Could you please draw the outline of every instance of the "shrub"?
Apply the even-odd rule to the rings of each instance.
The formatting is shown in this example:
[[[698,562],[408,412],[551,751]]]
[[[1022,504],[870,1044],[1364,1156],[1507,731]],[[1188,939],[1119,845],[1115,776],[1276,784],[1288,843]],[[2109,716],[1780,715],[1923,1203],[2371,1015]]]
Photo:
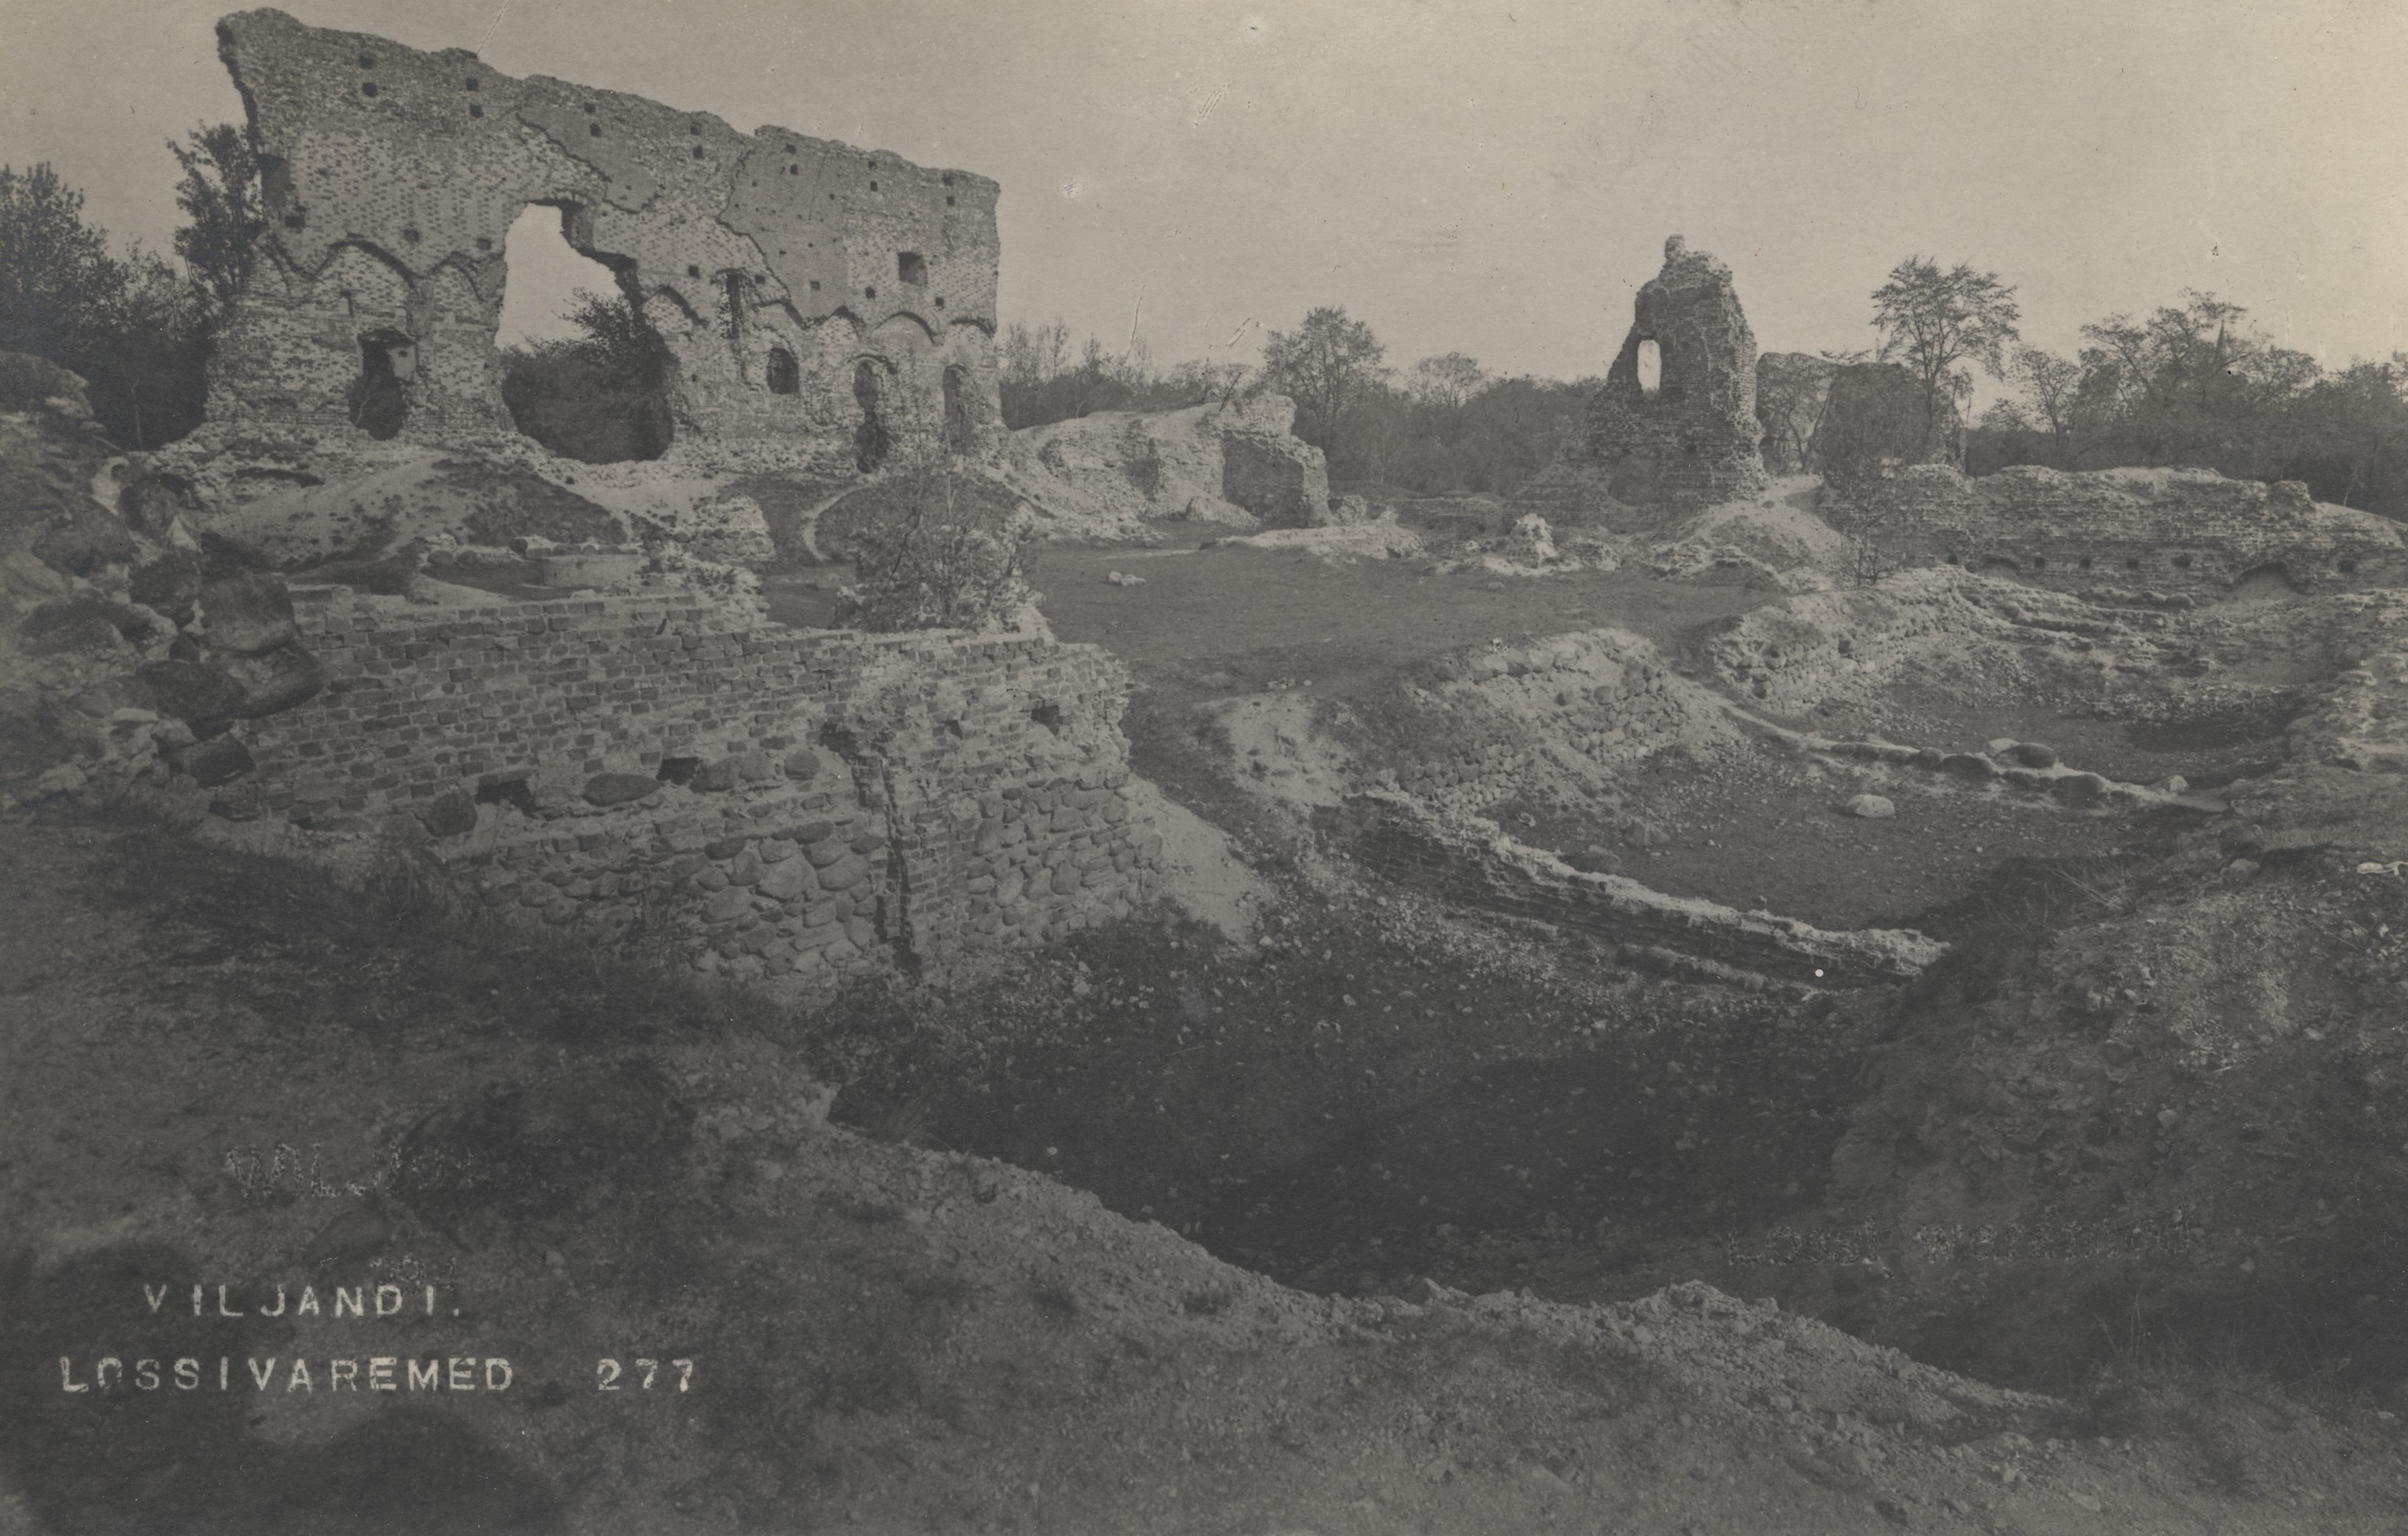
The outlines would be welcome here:
[[[996,496],[991,483],[948,459],[891,477],[871,493],[853,499],[859,520],[847,533],[857,573],[838,610],[838,623],[873,632],[938,628],[994,629],[1014,627],[1037,601],[1026,579],[1026,550],[1032,530],[1021,506]]]

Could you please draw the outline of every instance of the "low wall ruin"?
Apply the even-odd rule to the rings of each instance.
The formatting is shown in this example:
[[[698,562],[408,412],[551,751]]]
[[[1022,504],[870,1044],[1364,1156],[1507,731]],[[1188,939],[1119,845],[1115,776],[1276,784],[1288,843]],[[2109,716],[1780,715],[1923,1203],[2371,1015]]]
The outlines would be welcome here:
[[[443,609],[319,587],[294,593],[296,624],[325,682],[308,703],[234,729],[252,767],[217,788],[221,816],[281,823],[307,838],[396,837],[420,845],[497,913],[623,938],[640,926],[704,972],[809,991],[879,967],[939,969],[980,950],[1039,943],[1127,912],[1149,892],[1161,841],[1129,809],[1122,669],[1102,651],[1036,637],[786,630],[688,592]]]
[[[2303,483],[2232,480],[2200,469],[2122,468],[2071,473],[2026,465],[1971,479],[1945,466],[1919,465],[1899,469],[1859,488],[1829,514],[1836,526],[1876,546],[1889,560],[1911,565],[1950,564],[2065,591],[2218,596],[2254,578],[2305,593],[2408,582],[2408,549],[2398,525],[2376,515],[2313,502]]]
[[[1862,986],[1913,977],[1940,956],[1945,947],[1918,933],[1902,930],[1828,931],[1766,912],[1744,913],[1711,901],[1668,896],[1622,876],[1581,871],[1504,835],[1493,825],[1471,817],[1442,824],[1399,795],[1375,792],[1350,797],[1340,811],[1355,857],[1386,879],[1465,908],[1535,921],[1612,946],[1636,964],[1682,958],[1727,970],[1828,988]]]

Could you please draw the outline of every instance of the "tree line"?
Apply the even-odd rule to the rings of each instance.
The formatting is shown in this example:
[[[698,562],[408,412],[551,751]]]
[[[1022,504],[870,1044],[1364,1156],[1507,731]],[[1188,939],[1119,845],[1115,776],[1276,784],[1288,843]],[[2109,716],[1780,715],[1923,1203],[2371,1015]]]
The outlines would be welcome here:
[[[1266,333],[1259,367],[1235,362],[1185,362],[1157,370],[1141,337],[1115,356],[1095,337],[1074,350],[1066,323],[1008,325],[999,353],[1005,424],[1016,429],[1108,409],[1169,409],[1224,401],[1268,390],[1287,395],[1297,403],[1296,432],[1326,452],[1332,478],[1340,483],[1424,494],[1512,493],[1550,461],[1578,424],[1600,380],[1558,380],[1493,375],[1461,351],[1427,357],[1400,371],[1385,366],[1385,348],[1368,324],[1336,306],[1312,309],[1294,330]]]
[[[2135,466],[2199,466],[2241,478],[2304,480],[2317,498],[2408,519],[2408,351],[2332,369],[2263,334],[2239,304],[2192,290],[2144,316],[2114,313],[2081,327],[2082,343],[2070,357],[2023,342],[2014,288],[1996,274],[1916,254],[1899,263],[1870,296],[1871,355],[1904,366],[1922,400],[1925,429],[1977,474],[2021,463],[2071,469]],[[1459,351],[1393,368],[1375,332],[1339,305],[1312,308],[1293,330],[1265,332],[1259,366],[1222,359],[1156,366],[1140,337],[1115,352],[1093,336],[1075,348],[1065,323],[1008,325],[999,344],[1003,418],[1014,429],[1107,409],[1169,409],[1273,389],[1296,400],[1297,435],[1326,450],[1334,481],[1405,492],[1513,494],[1575,434],[1599,380],[1497,376]],[[178,170],[172,257],[134,244],[120,253],[50,165],[0,168],[0,348],[40,355],[84,376],[103,428],[123,447],[155,447],[188,432],[203,416],[206,361],[249,271],[264,221],[256,159],[243,128],[217,123],[166,144]],[[651,457],[667,439],[660,393],[665,350],[621,296],[580,294],[579,337],[513,350],[505,359],[505,398],[523,431],[575,457]],[[1968,428],[1956,426],[1976,368],[2014,389]]]
[[[247,274],[262,223],[257,165],[245,132],[230,123],[196,128],[182,141],[166,145],[180,171],[174,194],[184,220],[172,237],[173,259],[136,243],[115,252],[107,231],[85,221],[82,192],[65,184],[47,163],[22,170],[0,165],[0,349],[39,355],[84,377],[95,415],[112,441],[128,448],[157,447],[189,432],[203,417],[206,360]]]

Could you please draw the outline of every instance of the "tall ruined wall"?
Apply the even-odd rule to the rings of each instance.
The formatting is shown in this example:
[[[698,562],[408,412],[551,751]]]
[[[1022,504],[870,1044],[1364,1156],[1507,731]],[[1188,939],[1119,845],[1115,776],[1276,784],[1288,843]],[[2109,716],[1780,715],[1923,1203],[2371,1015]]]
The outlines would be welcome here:
[[[311,28],[279,11],[258,9],[219,22],[220,52],[242,94],[262,161],[268,234],[212,367],[210,416],[336,430],[363,420],[361,392],[372,382],[393,393],[364,418],[381,433],[438,439],[507,428],[494,338],[506,280],[505,236],[528,205],[559,208],[570,244],[613,269],[677,354],[669,401],[681,437],[730,445],[769,440],[845,469],[882,434],[890,452],[951,432],[964,445],[992,452],[1002,440],[993,338],[998,261],[995,181],[768,127],[742,135],[714,117],[542,77],[512,79],[459,49],[426,54],[372,36]]]
[[[325,685],[310,703],[235,729],[248,765],[222,764],[214,804],[220,816],[284,824],[308,839],[403,834],[422,843],[497,912],[618,937],[640,918],[703,971],[808,990],[879,966],[939,967],[980,949],[1036,942],[1126,911],[1146,891],[1161,843],[1129,811],[1125,745],[1118,728],[1126,679],[1102,651],[1030,637],[881,636],[752,626],[750,616],[684,593],[436,610],[332,588],[295,594],[300,642],[316,656]]]
[[[1763,430],[1756,416],[1756,349],[1726,265],[1673,236],[1666,241],[1664,266],[1638,293],[1630,332],[1590,406],[1584,438],[1526,491],[1526,499],[1592,508],[1604,497],[1631,508],[1692,509],[1756,494],[1767,482],[1757,445]],[[1641,377],[1641,352],[1652,344],[1659,360],[1658,377],[1652,390]]]
[[[2209,470],[2126,468],[2071,473],[2024,465],[1971,480],[1947,466],[1923,465],[1899,469],[1858,489],[1851,510],[1833,510],[1845,526],[1903,564],[1955,564],[2066,591],[2114,590],[2207,596],[2220,595],[2252,574],[2264,573],[2304,592],[2408,583],[2408,548],[2397,524],[2372,514],[2315,503],[2302,483],[2229,480]]]

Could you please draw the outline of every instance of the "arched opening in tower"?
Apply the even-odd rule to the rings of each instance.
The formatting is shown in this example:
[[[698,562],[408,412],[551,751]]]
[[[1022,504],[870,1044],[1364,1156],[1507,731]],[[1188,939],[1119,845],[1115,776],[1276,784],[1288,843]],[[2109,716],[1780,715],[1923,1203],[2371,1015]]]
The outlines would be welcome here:
[[[1643,397],[1653,399],[1660,395],[1662,384],[1662,363],[1659,343],[1652,338],[1643,338],[1639,343],[1636,361],[1639,388]]]

